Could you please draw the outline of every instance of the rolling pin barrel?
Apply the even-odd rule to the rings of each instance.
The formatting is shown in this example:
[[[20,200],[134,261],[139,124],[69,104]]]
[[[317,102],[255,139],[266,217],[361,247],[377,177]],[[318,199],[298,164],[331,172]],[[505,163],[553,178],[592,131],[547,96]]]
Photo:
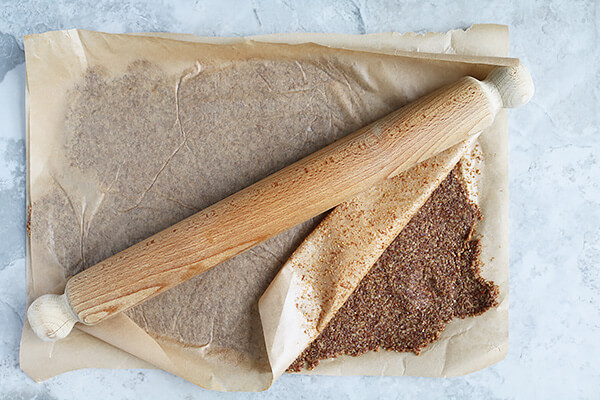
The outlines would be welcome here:
[[[382,180],[393,176],[489,127],[498,111],[504,107],[516,107],[526,103],[534,93],[531,78],[523,66],[494,68],[483,82],[467,76],[424,97],[209,207],[72,277],[68,282],[63,295],[45,295],[33,302],[28,311],[28,318],[34,332],[44,340],[56,340],[66,336],[76,322],[93,325],[165,291],[250,248],[259,243],[330,209]]]

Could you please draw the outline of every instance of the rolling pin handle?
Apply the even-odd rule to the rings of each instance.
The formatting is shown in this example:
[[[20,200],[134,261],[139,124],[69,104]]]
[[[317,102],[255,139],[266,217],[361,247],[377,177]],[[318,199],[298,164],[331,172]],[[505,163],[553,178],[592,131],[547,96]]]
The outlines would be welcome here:
[[[45,341],[54,341],[65,338],[71,331],[76,322],[80,322],[68,302],[66,295],[47,294],[40,297],[31,304],[27,311],[27,318],[32,329],[39,338]]]
[[[506,67],[497,67],[492,69],[484,81],[481,82],[484,88],[494,115],[502,108],[515,108],[523,105],[529,102],[534,93],[534,86],[532,78],[525,65],[520,64],[516,66]]]

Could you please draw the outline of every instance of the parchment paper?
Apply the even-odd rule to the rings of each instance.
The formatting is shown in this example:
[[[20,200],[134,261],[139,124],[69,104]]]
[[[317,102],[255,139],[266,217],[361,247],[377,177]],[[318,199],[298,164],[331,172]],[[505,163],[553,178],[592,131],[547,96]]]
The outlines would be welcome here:
[[[422,35],[289,35],[257,38],[262,41],[317,42],[359,51],[342,50],[309,44],[292,46],[229,39],[230,46],[201,44],[214,39],[166,35],[172,39],[75,31],[54,32],[26,37],[28,108],[28,198],[31,209],[31,236],[28,246],[28,301],[48,292],[61,293],[67,277],[374,120],[409,101],[467,74],[483,78],[493,64],[511,64],[511,60],[478,56],[506,56],[507,29],[499,26],[478,26],[467,31]],[[150,363],[207,388],[223,390],[263,390],[276,378],[268,359],[256,302],[276,273],[317,221],[309,221],[126,313],[95,327],[81,327],[66,339],[53,345],[37,341],[26,324],[21,345],[21,367],[38,381],[72,369],[88,367],[145,367]],[[506,115],[502,112],[491,131],[483,134],[481,144],[486,163],[479,198],[485,217],[478,229],[484,236],[484,276],[501,286],[501,306],[479,317],[450,324],[442,340],[412,362],[410,356],[381,353],[361,355],[360,361],[343,359],[323,364],[314,372],[327,373],[411,374],[440,376],[464,373],[490,364],[505,356],[507,339],[507,250]],[[460,57],[433,53],[466,53]],[[423,49],[433,54],[406,53]]]

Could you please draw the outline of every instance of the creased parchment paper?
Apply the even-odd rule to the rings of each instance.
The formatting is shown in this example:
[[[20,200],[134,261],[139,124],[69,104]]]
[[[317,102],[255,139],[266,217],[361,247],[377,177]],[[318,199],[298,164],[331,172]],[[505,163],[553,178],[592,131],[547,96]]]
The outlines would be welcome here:
[[[190,35],[115,35],[73,30],[26,36],[28,107],[28,199],[30,206],[30,237],[28,245],[28,302],[45,293],[61,293],[68,277],[322,147],[422,95],[468,74],[482,79],[492,66],[512,63],[506,56],[508,44],[506,27],[485,25],[445,34],[309,35],[278,35],[247,39],[196,38]],[[273,354],[273,337],[298,333],[276,330],[294,326],[293,313],[281,313],[286,304],[276,300],[294,292],[270,281],[318,222],[318,218],[298,226],[180,286],[94,328],[79,326],[67,339],[51,344],[39,341],[25,324],[21,346],[21,368],[38,381],[72,369],[91,367],[119,368],[157,366],[207,388],[222,390],[264,390],[303,349],[294,348]],[[507,149],[506,113],[502,113],[478,142],[486,160],[476,196],[484,216],[477,229],[483,237],[484,276],[500,286],[500,305],[479,317],[451,322],[439,342],[430,346],[421,356],[382,352],[321,363],[314,373],[448,376],[477,370],[501,359],[506,351],[508,333],[507,192]],[[270,287],[261,304],[262,324],[258,310],[258,298]],[[296,45],[266,43],[288,42]]]

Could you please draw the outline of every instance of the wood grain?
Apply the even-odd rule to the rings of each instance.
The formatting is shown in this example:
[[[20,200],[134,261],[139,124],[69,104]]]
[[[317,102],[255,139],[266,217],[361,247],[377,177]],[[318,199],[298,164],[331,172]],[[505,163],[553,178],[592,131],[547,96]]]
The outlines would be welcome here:
[[[72,309],[81,322],[89,325],[97,323],[163,292],[250,248],[255,245],[327,210],[363,191],[379,181],[393,176],[477,133],[492,123],[494,116],[485,88],[476,79],[467,77],[420,99],[239,192],[78,274],[69,280],[65,292]]]

